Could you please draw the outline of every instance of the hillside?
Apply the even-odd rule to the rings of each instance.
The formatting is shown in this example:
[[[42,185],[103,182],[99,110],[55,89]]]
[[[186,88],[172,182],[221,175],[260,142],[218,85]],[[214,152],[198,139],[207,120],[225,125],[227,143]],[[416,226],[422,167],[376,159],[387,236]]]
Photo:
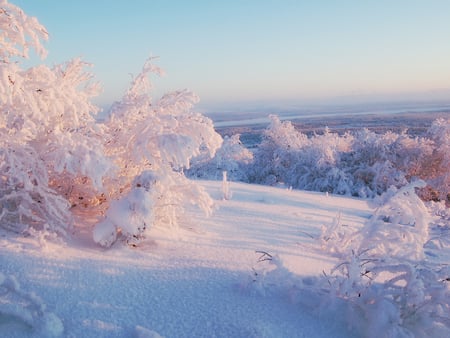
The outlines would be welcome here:
[[[41,244],[35,239],[18,237],[13,239],[2,236],[0,242],[2,273],[6,276],[14,276],[24,293],[35,293],[46,306],[45,314],[52,313],[61,319],[66,337],[111,337],[150,336],[150,329],[165,337],[349,337],[346,324],[334,320],[325,313],[321,315],[315,309],[290,298],[284,291],[264,292],[253,281],[253,270],[262,270],[262,264],[256,262],[261,255],[254,252],[261,250],[281,257],[290,271],[301,277],[316,276],[331,269],[337,261],[308,248],[314,237],[319,236],[321,226],[332,222],[339,212],[346,224],[358,227],[366,221],[372,211],[364,201],[282,189],[233,183],[231,189],[233,196],[231,200],[222,200],[221,182],[201,182],[214,198],[218,208],[210,218],[193,211],[182,221],[182,229],[176,234],[159,231],[150,231],[148,240],[136,249],[120,243],[108,250],[101,249],[81,233],[75,234],[73,241],[66,244],[46,241]],[[31,305],[8,312],[4,298],[0,298],[0,336],[7,337],[44,336],[51,333],[58,333],[58,326],[43,327],[46,316],[33,313]],[[23,304],[31,302],[22,299]]]
[[[134,248],[118,241],[111,249],[101,249],[81,230],[67,243],[1,235],[0,244],[2,281],[0,303],[0,336],[5,337],[46,337],[51,336],[84,337],[346,337],[366,335],[349,314],[349,307],[331,292],[333,267],[340,263],[332,251],[323,247],[324,231],[329,234],[337,220],[348,231],[360,230],[375,211],[366,201],[317,193],[237,183],[231,183],[232,199],[223,200],[222,182],[202,181],[203,185],[215,200],[217,209],[210,218],[192,209],[185,216],[178,231],[151,230],[147,239]],[[377,332],[382,329],[391,334],[397,331],[377,326],[384,319],[376,317],[360,318]],[[448,246],[429,251],[429,256],[435,261],[448,259]],[[448,331],[439,324],[431,323],[431,335]],[[389,313],[390,307],[385,304],[381,313]],[[336,243],[345,249],[343,240]]]

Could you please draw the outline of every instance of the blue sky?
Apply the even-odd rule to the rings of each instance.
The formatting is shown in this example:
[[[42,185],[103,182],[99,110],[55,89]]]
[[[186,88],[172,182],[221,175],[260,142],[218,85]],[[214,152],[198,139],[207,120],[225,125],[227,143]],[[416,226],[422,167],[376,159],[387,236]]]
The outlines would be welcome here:
[[[160,56],[158,63],[168,74],[163,78],[154,80],[159,92],[187,88],[199,95],[205,109],[217,109],[249,103],[272,104],[287,102],[298,104],[326,101],[342,98],[368,99],[427,98],[433,99],[445,95],[450,99],[450,1],[442,0],[315,1],[287,0],[231,0],[225,1],[179,0],[88,0],[67,1],[47,0],[11,0],[29,15],[37,17],[50,33],[50,40],[46,44],[49,54],[45,62],[52,65],[80,56],[86,61],[94,64],[92,71],[103,86],[104,92],[96,102],[106,104],[120,98],[130,81],[130,74],[137,74],[149,55]]]

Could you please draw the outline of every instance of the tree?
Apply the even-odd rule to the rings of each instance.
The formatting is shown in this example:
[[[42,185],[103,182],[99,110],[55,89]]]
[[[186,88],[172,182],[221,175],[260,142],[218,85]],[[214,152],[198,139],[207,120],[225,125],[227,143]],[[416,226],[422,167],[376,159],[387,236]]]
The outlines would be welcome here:
[[[3,0],[0,13],[1,45],[0,82],[0,154],[2,173],[0,184],[0,223],[4,227],[19,232],[27,231],[31,228],[65,233],[72,225],[69,209],[77,181],[91,180],[96,188],[101,188],[102,178],[108,168],[108,161],[102,153],[101,132],[95,124],[93,116],[98,110],[90,101],[91,97],[97,94],[99,88],[98,84],[90,82],[91,76],[82,69],[87,65],[78,59],[50,68],[44,65],[24,69],[20,68],[20,61],[28,55],[29,48],[33,47],[43,58],[46,52],[41,42],[48,37],[45,28],[34,18],[29,18],[17,7]]]
[[[275,115],[269,115],[270,123],[264,132],[262,142],[255,155],[255,158],[249,174],[251,182],[256,183],[270,184],[285,183],[292,177],[288,177],[287,171],[298,161],[298,150],[309,144],[307,136],[301,133],[297,132],[291,122],[287,121],[280,121],[279,117]]]
[[[428,185],[427,189],[422,190],[422,196],[428,199],[446,201],[447,204],[450,204],[450,173],[449,169],[450,165],[450,119],[445,119],[441,118],[434,121],[428,131],[428,136],[432,143],[428,152],[426,152],[421,161],[416,173],[418,175],[427,181]]]
[[[66,235],[73,225],[88,226],[88,218],[98,222],[94,232],[94,241],[104,245],[112,245],[111,232],[116,239],[119,233],[128,239],[141,236],[151,225],[164,223],[175,227],[177,217],[185,204],[196,204],[208,212],[213,202],[203,190],[184,176],[183,169],[189,167],[190,159],[199,154],[201,149],[207,150],[212,157],[223,140],[214,130],[211,120],[191,110],[199,98],[185,90],[166,94],[154,104],[151,98],[151,84],[147,76],[152,72],[161,72],[149,58],[140,74],[134,78],[123,99],[112,106],[109,117],[103,124],[94,119],[100,109],[91,103],[91,98],[97,95],[100,87],[84,69],[88,64],[78,59],[50,68],[44,65],[22,70],[20,60],[28,56],[29,48],[33,48],[44,58],[45,52],[42,42],[48,35],[44,27],[34,18],[27,17],[21,9],[3,0],[0,9],[0,126],[0,227],[17,232],[51,231]],[[119,218],[116,209],[125,211]]]
[[[450,120],[440,119],[434,121],[426,134],[421,137],[411,137],[406,130],[399,133],[387,132],[382,134],[376,133],[365,128],[341,135],[331,132],[327,127],[322,134],[315,134],[309,137],[296,130],[294,125],[288,121],[280,121],[277,116],[271,116],[271,122],[264,132],[263,139],[255,154],[255,158],[249,169],[249,181],[253,183],[272,184],[282,183],[293,188],[357,196],[365,198],[373,198],[382,194],[392,187],[400,188],[419,179],[426,181],[428,186],[421,188],[421,197],[426,200],[443,200],[450,201],[450,175],[448,169],[450,162],[449,128]]]
[[[203,153],[194,159],[191,167],[187,173],[189,177],[218,180],[223,177],[223,171],[227,172],[228,179],[236,181],[248,181],[247,174],[248,168],[253,160],[253,154],[241,143],[239,134],[230,136],[225,136],[221,147],[217,151],[214,157],[211,159],[208,153]]]
[[[130,88],[121,100],[112,106],[109,118],[105,121],[108,155],[113,158],[116,166],[116,175],[106,178],[107,198],[113,201],[103,221],[98,224],[94,230],[94,240],[102,245],[109,246],[116,240],[117,233],[124,235],[127,241],[139,239],[151,224],[173,228],[177,226],[177,219],[183,211],[185,204],[196,204],[207,213],[211,212],[212,201],[202,188],[185,177],[183,169],[189,168],[191,159],[199,155],[202,149],[212,158],[222,143],[222,138],[215,131],[211,120],[191,110],[193,104],[198,101],[197,95],[185,90],[166,94],[154,104],[150,94],[151,84],[148,80],[148,75],[151,71],[160,75],[161,71],[149,58],[142,71],[132,82]]]

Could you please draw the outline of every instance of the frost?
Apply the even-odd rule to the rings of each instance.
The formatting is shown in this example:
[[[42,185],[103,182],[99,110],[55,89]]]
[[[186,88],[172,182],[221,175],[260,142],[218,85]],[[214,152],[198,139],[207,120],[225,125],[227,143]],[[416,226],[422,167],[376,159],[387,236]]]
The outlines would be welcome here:
[[[41,25],[36,18],[27,16],[20,8],[6,1],[2,1],[0,11],[0,26],[1,38],[0,43],[1,47],[0,52],[0,60],[8,62],[10,58],[17,56],[22,57],[28,57],[30,47],[36,50],[41,57],[45,57],[47,53],[42,44],[42,40],[48,40],[48,34],[44,26]]]

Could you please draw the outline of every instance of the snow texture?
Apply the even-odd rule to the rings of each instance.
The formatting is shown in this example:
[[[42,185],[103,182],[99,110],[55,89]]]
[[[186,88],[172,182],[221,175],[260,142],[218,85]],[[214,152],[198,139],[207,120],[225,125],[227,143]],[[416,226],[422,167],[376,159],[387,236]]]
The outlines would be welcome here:
[[[327,314],[322,315],[294,300],[287,289],[272,293],[270,288],[263,294],[254,290],[253,273],[259,268],[257,249],[278,253],[289,273],[305,279],[320,275],[323,270],[330,270],[337,260],[313,251],[307,252],[303,246],[311,244],[320,234],[320,225],[329,223],[340,210],[343,221],[355,226],[362,224],[369,218],[372,210],[364,201],[352,200],[320,194],[299,192],[267,187],[230,183],[233,194],[232,200],[223,200],[222,182],[202,182],[202,186],[211,194],[218,208],[210,218],[206,218],[198,209],[192,208],[183,220],[177,242],[165,231],[155,229],[135,248],[117,242],[106,252],[94,244],[88,234],[80,233],[67,243],[49,242],[42,248],[34,237],[0,237],[1,272],[5,275],[12,275],[27,292],[34,292],[41,298],[47,310],[59,318],[64,328],[62,336],[73,337],[280,337],[352,337],[344,321],[337,321]],[[12,326],[16,337],[27,337],[30,333],[39,336],[36,326],[42,317],[13,319],[2,314],[0,322],[0,336],[8,337]],[[312,301],[315,296],[306,291],[304,297]],[[47,318],[47,326],[53,323]]]
[[[8,288],[28,301],[18,300],[13,311],[5,302],[12,298],[2,291],[0,297],[0,336],[19,337],[57,335],[72,337],[356,337],[385,332],[385,336],[447,336],[449,327],[435,320],[436,316],[448,317],[448,282],[444,281],[450,273],[441,262],[448,262],[450,245],[441,239],[439,250],[430,245],[425,261],[441,267],[440,271],[417,269],[408,262],[380,265],[365,261],[367,253],[346,256],[343,241],[340,252],[329,251],[323,230],[330,225],[329,237],[345,229],[342,238],[362,233],[373,220],[376,209],[364,200],[323,194],[229,182],[233,195],[230,200],[223,199],[222,182],[203,181],[202,185],[213,198],[217,206],[215,213],[209,218],[195,208],[189,209],[178,230],[178,239],[174,241],[172,235],[156,227],[134,248],[117,241],[106,251],[95,245],[87,233],[80,232],[66,243],[47,241],[43,248],[35,237],[0,237],[2,284],[14,285]],[[379,278],[388,273],[387,284],[367,284],[368,278],[359,275],[367,265],[380,270]],[[405,299],[405,309],[414,310],[414,303],[421,306],[404,318],[395,302],[382,296],[384,292]],[[448,226],[448,216],[436,221],[441,230]],[[422,287],[429,284],[435,276],[440,279],[431,290]],[[29,310],[44,305],[45,310],[38,315]]]

